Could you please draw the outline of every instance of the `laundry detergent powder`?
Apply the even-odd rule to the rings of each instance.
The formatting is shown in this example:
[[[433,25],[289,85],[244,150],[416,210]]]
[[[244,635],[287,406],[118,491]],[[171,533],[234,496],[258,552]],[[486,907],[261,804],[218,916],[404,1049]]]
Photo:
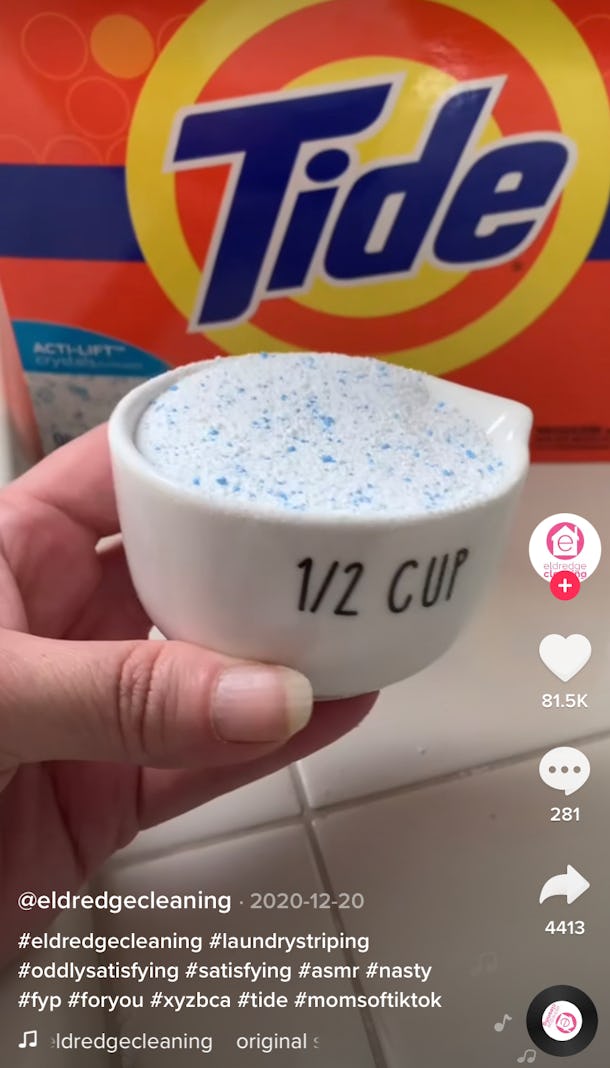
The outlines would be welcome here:
[[[13,378],[25,376],[41,449],[47,452],[105,419],[120,397],[139,382],[175,366],[217,356],[262,351],[335,351],[372,357],[520,400],[535,410],[534,457],[540,460],[609,460],[610,242],[610,106],[610,0],[379,0],[210,0],[172,5],[166,0],[109,4],[102,0],[23,0],[0,7],[0,58],[4,88],[0,108],[0,279],[15,338],[3,343],[2,364],[8,398],[24,396]],[[23,410],[11,405],[15,426],[24,427]]]

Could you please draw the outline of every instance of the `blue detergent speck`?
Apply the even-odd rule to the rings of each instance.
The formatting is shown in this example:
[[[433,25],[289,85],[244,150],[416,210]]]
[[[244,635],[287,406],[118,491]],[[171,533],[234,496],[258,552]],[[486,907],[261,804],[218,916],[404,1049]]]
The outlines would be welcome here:
[[[276,511],[369,515],[375,513],[414,515],[485,499],[506,476],[497,474],[502,465],[484,431],[453,407],[434,397],[435,379],[372,359],[321,354],[265,354],[209,361],[167,390],[182,396],[170,399],[166,393],[155,399],[140,421],[135,444],[155,467],[176,483],[198,487],[210,498],[226,490],[236,498]],[[327,469],[321,479],[319,463]]]

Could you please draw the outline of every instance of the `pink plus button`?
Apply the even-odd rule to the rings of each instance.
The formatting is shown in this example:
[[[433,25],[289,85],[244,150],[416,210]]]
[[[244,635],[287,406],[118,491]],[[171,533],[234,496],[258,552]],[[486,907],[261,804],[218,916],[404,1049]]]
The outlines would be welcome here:
[[[562,570],[554,574],[550,582],[550,588],[552,593],[557,599],[565,601],[571,600],[579,594],[581,584],[577,575],[570,571]]]

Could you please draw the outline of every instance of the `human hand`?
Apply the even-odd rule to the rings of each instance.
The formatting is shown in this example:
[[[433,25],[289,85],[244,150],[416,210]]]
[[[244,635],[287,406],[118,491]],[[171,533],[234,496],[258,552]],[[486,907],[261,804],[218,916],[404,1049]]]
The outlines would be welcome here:
[[[0,493],[0,917],[0,964],[14,954],[20,926],[17,898],[25,890],[39,894],[78,888],[113,852],[127,844],[138,832],[274,771],[329,744],[357,725],[374,704],[376,694],[326,703],[311,714],[311,688],[302,676],[286,669],[241,662],[187,643],[147,641],[151,623],[134,592],[121,543],[97,552],[98,540],[119,532],[105,425],[62,447]]]

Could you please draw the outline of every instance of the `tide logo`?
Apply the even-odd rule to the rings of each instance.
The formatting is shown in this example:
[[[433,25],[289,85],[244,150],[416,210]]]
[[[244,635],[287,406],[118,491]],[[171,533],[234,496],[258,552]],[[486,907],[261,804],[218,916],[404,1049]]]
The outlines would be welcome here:
[[[193,330],[247,321],[264,299],[309,291],[315,278],[323,275],[328,283],[344,285],[416,276],[425,262],[447,271],[481,269],[513,260],[532,244],[550,215],[574,167],[577,153],[574,144],[563,135],[517,136],[480,150],[477,143],[489,120],[506,79],[498,78],[464,84],[444,96],[433,110],[415,153],[362,167],[355,152],[358,137],[371,137],[383,127],[396,104],[404,79],[365,80],[309,92],[282,93],[185,109],[177,118],[165,164],[168,172],[230,163],[231,173],[191,322]]]
[[[437,374],[448,373],[503,347],[547,312],[584,264],[605,217],[610,166],[610,114],[604,81],[587,46],[556,0],[537,0],[535,20],[524,2],[490,4],[488,0],[397,0],[372,16],[370,0],[275,0],[274,5],[232,0],[229,19],[225,0],[209,0],[194,9],[160,55],[140,94],[129,136],[126,175],[132,223],[149,270],[193,337],[189,353],[307,350],[365,353]]]

